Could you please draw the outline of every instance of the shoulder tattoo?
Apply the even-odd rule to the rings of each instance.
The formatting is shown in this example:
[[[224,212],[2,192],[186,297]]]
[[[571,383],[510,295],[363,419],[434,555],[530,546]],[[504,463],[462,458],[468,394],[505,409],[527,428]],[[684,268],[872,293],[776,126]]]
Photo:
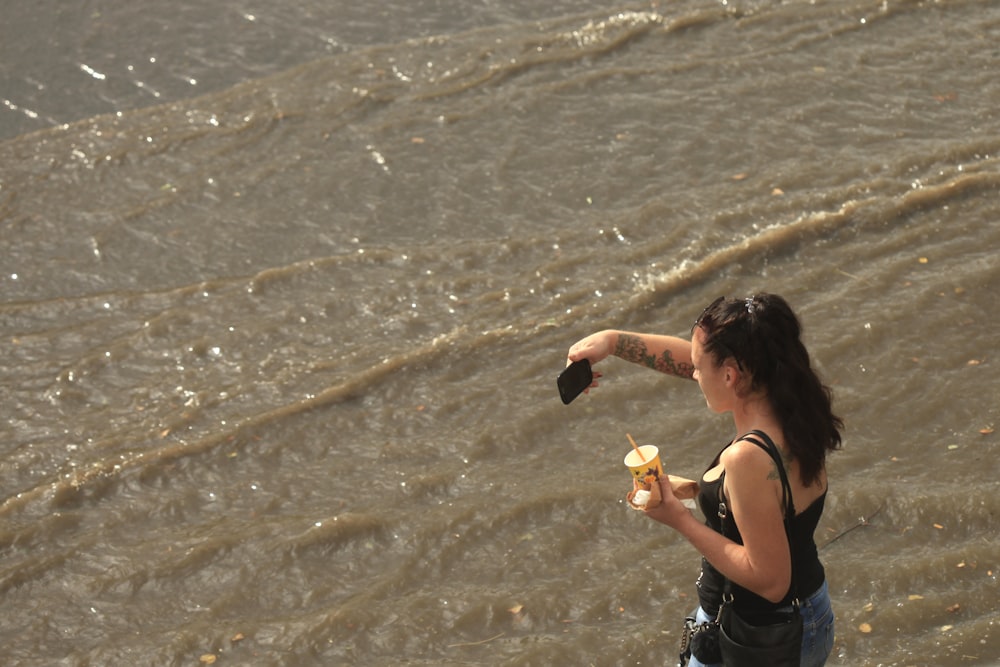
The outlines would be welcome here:
[[[779,449],[778,451],[787,474],[790,469],[793,459],[786,451]],[[780,480],[781,476],[776,463],[772,458],[771,464],[771,468],[767,478],[769,480]]]

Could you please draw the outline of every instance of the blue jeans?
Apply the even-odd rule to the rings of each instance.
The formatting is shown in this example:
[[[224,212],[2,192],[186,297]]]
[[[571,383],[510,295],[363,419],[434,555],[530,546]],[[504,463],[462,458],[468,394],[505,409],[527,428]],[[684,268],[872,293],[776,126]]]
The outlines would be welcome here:
[[[823,585],[809,597],[803,601],[800,609],[803,619],[803,641],[801,657],[801,667],[823,667],[832,649],[834,640],[834,616],[827,584],[824,580]],[[722,664],[705,665],[692,656],[687,667],[722,667]],[[696,621],[699,623],[713,620],[699,607],[696,613]]]

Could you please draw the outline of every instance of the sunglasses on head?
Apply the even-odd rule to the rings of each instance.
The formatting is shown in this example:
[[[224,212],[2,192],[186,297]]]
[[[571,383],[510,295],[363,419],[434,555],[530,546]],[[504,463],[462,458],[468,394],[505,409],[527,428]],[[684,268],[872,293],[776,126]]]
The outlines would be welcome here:
[[[710,329],[705,327],[705,318],[707,314],[725,300],[725,296],[720,296],[708,305],[701,313],[695,321],[692,331],[697,328],[702,328],[706,335],[711,336],[715,328]],[[724,355],[723,359],[732,357],[736,363],[738,368],[742,371],[742,364],[731,348],[716,336],[712,338],[712,346]]]
[[[721,296],[717,298],[706,307],[704,309],[695,321],[692,329],[697,328],[702,326],[705,317],[708,312],[713,309],[725,300],[725,296]]]

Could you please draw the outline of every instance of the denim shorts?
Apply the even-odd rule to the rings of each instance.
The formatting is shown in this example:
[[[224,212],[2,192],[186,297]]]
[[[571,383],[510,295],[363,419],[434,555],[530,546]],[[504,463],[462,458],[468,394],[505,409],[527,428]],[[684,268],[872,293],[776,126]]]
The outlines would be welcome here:
[[[827,584],[825,580],[821,587],[802,602],[800,609],[803,619],[803,640],[801,662],[801,667],[823,667],[832,649],[834,640],[834,616]],[[687,667],[722,667],[721,664],[704,665],[692,655]],[[696,613],[696,622],[700,623],[713,620],[699,607]]]

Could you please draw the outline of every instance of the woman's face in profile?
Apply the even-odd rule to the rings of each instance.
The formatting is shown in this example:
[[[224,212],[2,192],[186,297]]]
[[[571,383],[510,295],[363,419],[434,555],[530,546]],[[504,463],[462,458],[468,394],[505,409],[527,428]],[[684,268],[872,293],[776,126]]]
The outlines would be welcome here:
[[[696,327],[692,339],[692,362],[694,369],[693,377],[698,383],[710,409],[720,413],[730,409],[731,393],[726,385],[726,373],[730,371],[723,365],[717,365],[713,356],[704,349],[703,341],[706,334],[700,327]]]

